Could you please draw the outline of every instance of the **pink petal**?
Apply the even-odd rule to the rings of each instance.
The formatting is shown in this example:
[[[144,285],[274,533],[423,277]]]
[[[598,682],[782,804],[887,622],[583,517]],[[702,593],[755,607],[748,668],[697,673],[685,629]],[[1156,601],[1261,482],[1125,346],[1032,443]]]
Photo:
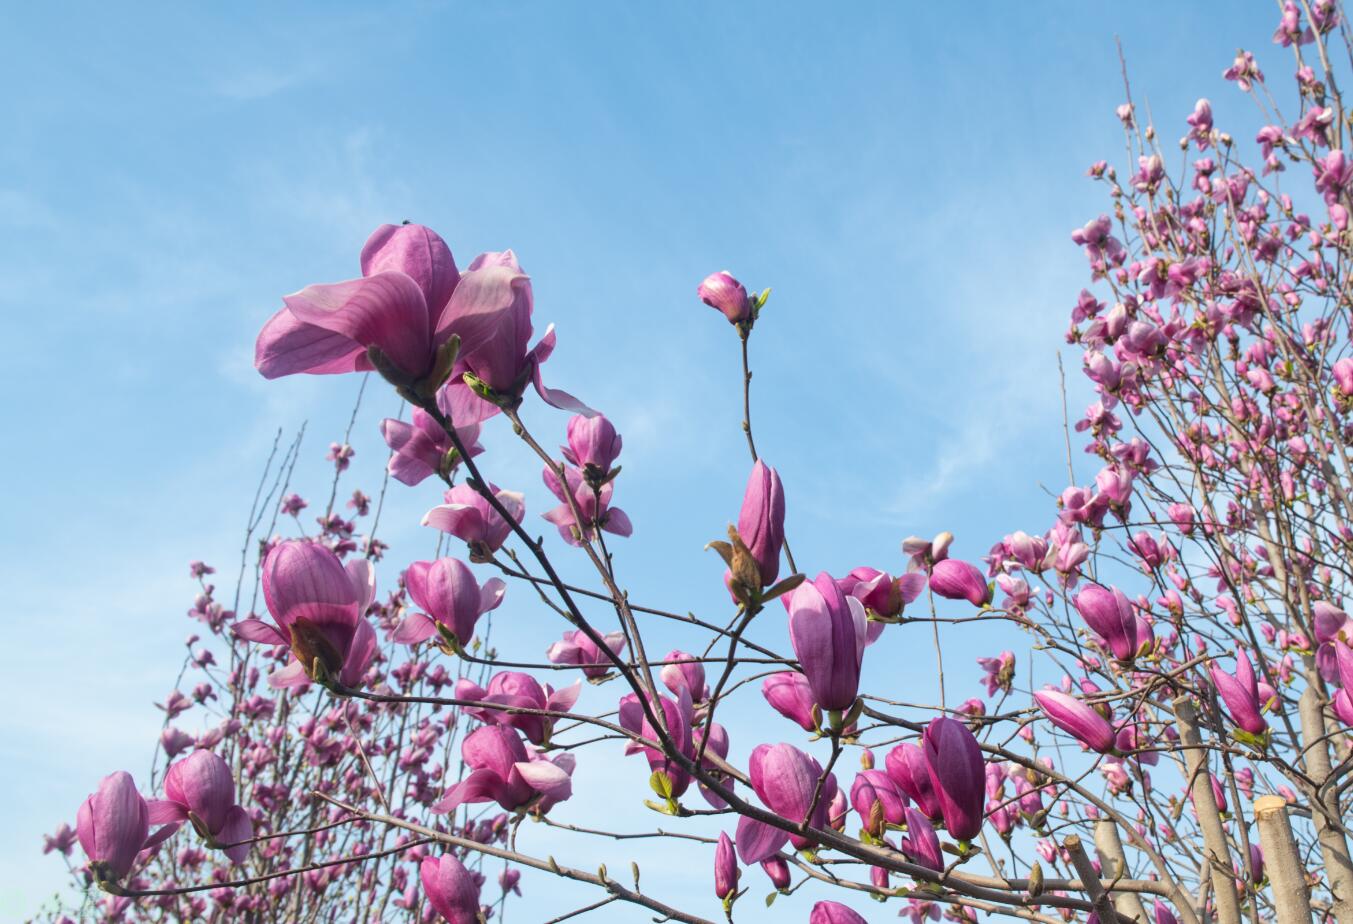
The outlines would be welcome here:
[[[301,321],[344,336],[364,348],[376,345],[401,371],[418,379],[427,372],[431,362],[431,341],[427,310],[422,292],[413,278],[398,272],[383,272],[375,275],[333,284],[313,285],[284,298],[284,303],[294,316]]]

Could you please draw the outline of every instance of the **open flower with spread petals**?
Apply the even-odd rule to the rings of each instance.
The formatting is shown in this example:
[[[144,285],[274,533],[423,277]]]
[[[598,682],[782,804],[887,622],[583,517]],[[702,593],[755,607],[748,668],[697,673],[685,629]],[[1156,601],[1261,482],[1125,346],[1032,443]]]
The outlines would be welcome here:
[[[268,683],[277,689],[313,681],[351,687],[357,685],[376,653],[375,631],[363,616],[375,597],[375,572],[367,559],[354,559],[345,566],[333,552],[318,543],[290,539],[278,544],[267,555],[262,566],[261,585],[267,608],[276,621],[276,627],[256,617],[234,623],[234,634],[246,640],[289,648],[293,658],[288,666],[269,675]]]
[[[575,705],[581,690],[581,680],[556,692],[549,684],[542,685],[529,674],[513,671],[502,671],[490,678],[487,688],[482,688],[467,678],[458,679],[455,689],[455,698],[498,705],[509,708],[521,708],[554,712],[567,712]],[[487,724],[499,724],[518,729],[534,744],[541,745],[547,742],[556,721],[555,717],[509,712],[487,706],[463,707],[465,713]]]
[[[440,424],[429,414],[420,408],[413,408],[411,424],[391,418],[381,421],[381,434],[392,453],[387,465],[390,476],[407,485],[417,485],[430,476],[440,474],[448,476],[460,461],[460,456],[452,441]],[[457,428],[457,435],[471,458],[484,452],[478,441],[480,426],[475,423]]]
[[[462,761],[471,771],[464,779],[452,786],[432,808],[435,813],[453,812],[459,805],[494,801],[507,811],[519,811],[534,806],[542,811],[571,796],[571,775],[574,768],[573,754],[561,753],[552,760],[529,752],[514,729],[495,724],[481,727],[467,735],[462,745]]]
[[[584,540],[589,541],[595,540],[597,528],[622,537],[629,537],[634,532],[631,522],[623,510],[609,506],[614,487],[610,481],[597,487],[588,483],[582,472],[570,465],[565,465],[564,470],[568,488],[567,494],[553,466],[545,465],[542,472],[543,483],[562,504],[542,516],[557,527],[563,539],[572,546],[580,546]],[[568,495],[572,496],[572,505],[569,501]]]
[[[886,622],[877,620],[895,620],[903,611],[906,606],[915,600],[926,587],[926,576],[920,571],[909,572],[896,579],[889,574],[866,566],[862,566],[854,569],[844,577],[837,579],[837,584],[842,592],[859,600],[864,606],[868,614],[872,613],[877,619],[869,621],[868,627],[867,644],[872,644],[883,632]]]
[[[432,561],[416,561],[405,571],[404,580],[410,597],[424,612],[406,615],[392,635],[394,641],[404,644],[413,644],[424,641],[440,633],[449,634],[459,646],[468,646],[474,635],[477,622],[482,615],[497,608],[502,602],[507,587],[501,579],[492,578],[480,586],[468,566],[457,559],[448,557]]]
[[[171,765],[164,779],[164,800],[151,800],[148,804],[150,824],[173,824],[176,828],[185,821],[189,821],[210,846],[221,847],[232,862],[241,864],[250,850],[247,842],[253,835],[253,825],[248,813],[235,802],[235,784],[229,765],[218,755],[204,748]]]
[[[754,749],[749,760],[749,775],[752,786],[766,808],[797,826],[807,815],[809,827],[822,828],[826,825],[829,806],[838,792],[834,775],[827,774],[815,806],[814,796],[823,771],[817,760],[789,744],[763,745]],[[788,840],[799,850],[812,846],[817,842],[745,816],[739,818],[736,839],[737,853],[744,863],[757,863],[775,855]]]
[[[298,373],[327,374],[374,370],[379,364],[411,385],[420,382],[433,371],[439,349],[452,337],[450,301],[461,279],[449,248],[437,234],[422,225],[381,225],[369,238],[360,254],[361,277],[340,283],[313,285],[283,299],[284,307],[267,322],[257,338],[255,366],[268,379]]]
[[[553,643],[547,650],[547,657],[550,662],[556,664],[583,665],[583,675],[594,680],[605,677],[612,667],[612,661],[592,640],[582,629],[565,631],[561,641]],[[618,656],[627,644],[622,632],[613,632],[601,637],[608,650]]]
[[[428,856],[423,859],[419,868],[419,875],[423,890],[434,910],[450,924],[478,924],[482,919],[480,915],[480,892],[484,878],[478,873],[468,870],[454,855],[446,854],[438,857]]]
[[[470,548],[472,560],[487,556],[500,548],[512,531],[512,527],[477,490],[462,483],[444,492],[445,503],[429,510],[422,519],[422,524],[456,536],[466,542]],[[489,490],[516,523],[520,524],[525,514],[524,497],[521,493],[503,490],[490,483]]]

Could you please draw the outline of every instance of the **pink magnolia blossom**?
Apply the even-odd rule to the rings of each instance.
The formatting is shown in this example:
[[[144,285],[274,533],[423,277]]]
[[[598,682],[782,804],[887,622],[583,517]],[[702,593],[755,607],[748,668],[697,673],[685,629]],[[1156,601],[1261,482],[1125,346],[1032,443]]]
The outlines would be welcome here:
[[[422,519],[422,524],[454,535],[466,542],[474,554],[485,554],[499,550],[513,528],[492,506],[488,501],[469,485],[460,484],[444,492],[445,503],[429,510]],[[502,490],[490,483],[489,490],[518,525],[525,514],[524,496],[520,493]]]
[[[589,482],[598,482],[609,474],[622,449],[623,440],[609,420],[604,416],[599,414],[589,418],[581,415],[572,417],[567,426],[567,446],[560,449],[567,462],[583,471]]]
[[[87,798],[78,811],[76,829],[78,840],[98,878],[114,882],[123,879],[130,871],[139,853],[146,844],[149,830],[148,810],[130,775],[123,770],[103,778],[96,792]]]
[[[597,679],[606,675],[612,667],[612,660],[604,654],[582,629],[565,631],[561,641],[553,643],[547,650],[547,658],[553,664],[563,664],[584,665],[583,674],[590,679]],[[602,637],[607,648],[617,657],[627,644],[623,633],[615,632]]]
[[[451,469],[458,458],[451,439],[431,415],[420,408],[413,408],[411,424],[390,418],[381,422],[381,434],[392,453],[388,462],[388,471],[396,480],[411,486],[419,484],[428,477]],[[457,429],[457,433],[471,458],[484,452],[478,441],[480,426],[475,423]]]
[[[464,779],[452,786],[432,808],[434,812],[447,813],[466,803],[496,802],[506,811],[519,811],[533,804],[542,811],[570,796],[574,757],[569,753],[560,753],[553,760],[528,752],[515,730],[502,725],[485,725],[467,735],[462,745],[462,759],[471,772]]]
[[[815,733],[818,729],[813,713],[815,698],[807,678],[801,673],[790,671],[772,674],[763,681],[762,688],[763,695],[772,708],[785,717],[796,723],[806,731]]]
[[[581,691],[581,680],[556,692],[549,684],[542,685],[531,675],[514,671],[502,671],[490,678],[487,688],[482,688],[467,678],[458,679],[455,689],[455,698],[495,704],[512,708],[523,708],[555,712],[567,712],[575,705]],[[495,723],[518,729],[534,745],[544,745],[548,740],[556,720],[554,717],[516,713],[486,707],[464,707],[464,712],[487,724]]]
[[[570,465],[564,466],[568,490],[567,494],[553,466],[545,465],[542,472],[543,482],[561,504],[542,516],[557,527],[562,538],[570,545],[581,546],[583,541],[595,540],[597,527],[607,532],[624,537],[630,536],[633,531],[632,523],[623,510],[609,506],[614,487],[610,481],[597,488],[587,482],[582,472]],[[578,522],[574,512],[575,507],[583,522]],[[572,498],[572,506],[569,502],[570,494]]]
[[[714,891],[717,898],[725,900],[736,891],[739,877],[739,868],[732,841],[725,832],[721,832],[716,847],[714,869]]]
[[[1237,724],[1245,732],[1252,735],[1260,735],[1269,728],[1261,713],[1263,704],[1253,666],[1244,651],[1238,651],[1235,675],[1227,673],[1214,663],[1209,666],[1210,675],[1217,690]]]
[[[797,825],[813,810],[808,822],[810,827],[824,828],[828,817],[828,807],[838,791],[834,775],[827,775],[815,808],[812,802],[823,770],[817,760],[789,744],[763,745],[754,749],[749,760],[749,774],[752,786],[760,799],[772,812]],[[816,842],[743,815],[739,819],[735,841],[739,856],[745,864],[759,862],[775,855],[788,840],[799,850]]]
[[[438,857],[429,856],[423,859],[419,867],[419,876],[425,895],[435,911],[451,924],[477,924],[480,920],[480,892],[482,884],[482,876],[469,870],[453,855],[446,854]]]
[[[893,748],[885,758],[885,769],[901,791],[917,804],[922,813],[932,820],[942,819],[941,805],[931,781],[926,755],[922,748],[909,742],[904,742]]]
[[[298,373],[331,374],[375,369],[367,350],[375,347],[392,366],[411,381],[419,381],[431,371],[438,348],[451,336],[450,300],[461,279],[448,246],[436,233],[421,225],[382,225],[370,236],[361,253],[362,277],[334,284],[313,285],[283,299],[284,307],[265,324],[256,343],[255,366],[268,379]]]
[[[733,324],[744,323],[751,318],[752,305],[745,287],[727,271],[720,271],[707,276],[699,285],[697,293],[704,303],[719,311]]]
[[[415,644],[436,636],[439,623],[463,646],[468,646],[474,635],[477,622],[482,615],[499,607],[505,595],[506,585],[501,579],[493,578],[479,585],[469,567],[457,559],[448,557],[432,561],[413,562],[405,572],[404,581],[410,597],[424,612],[407,614],[391,636],[394,641],[404,644]]]
[[[869,924],[866,920],[855,911],[844,905],[834,901],[827,900],[817,902],[812,908],[809,918],[809,924]]]
[[[231,861],[240,865],[248,854],[249,844],[241,843],[253,837],[253,825],[248,813],[235,802],[235,783],[229,767],[221,757],[209,750],[198,750],[186,758],[171,765],[164,778],[164,800],[151,800],[148,804],[149,824],[172,824],[176,828],[185,821],[191,821],[200,834],[214,846],[221,846]]]
[[[825,711],[848,710],[854,703],[857,695],[863,654],[866,642],[867,623],[863,605],[856,598],[845,596],[829,574],[822,572],[814,581],[802,583],[794,590],[789,602],[789,633],[792,646],[817,703]]]
[[[982,826],[985,771],[981,750],[973,734],[962,722],[946,717],[938,717],[931,720],[923,734],[923,747],[932,790],[935,794],[948,831],[953,838],[967,842],[977,835]]]
[[[785,496],[777,471],[760,460],[754,464],[748,480],[737,524],[738,535],[758,564],[763,588],[774,584],[779,574],[780,554],[784,541]]]
[[[1087,747],[1100,753],[1110,753],[1114,748],[1116,737],[1112,726],[1093,707],[1070,695],[1054,689],[1046,689],[1034,692],[1034,698],[1052,723],[1075,738]]]
[[[949,599],[964,599],[976,606],[981,607],[991,603],[991,590],[986,579],[977,567],[967,562],[955,559],[945,559],[934,564],[930,575],[929,584],[930,588],[936,595]]]
[[[363,616],[375,596],[375,572],[367,559],[354,559],[345,566],[332,551],[311,541],[287,540],[272,548],[263,562],[261,580],[263,595],[276,626],[252,617],[234,624],[235,635],[251,641],[289,648],[293,657],[288,666],[269,675],[269,684],[277,688],[293,686],[313,680],[334,680],[348,688],[357,685],[376,653],[375,631]]]

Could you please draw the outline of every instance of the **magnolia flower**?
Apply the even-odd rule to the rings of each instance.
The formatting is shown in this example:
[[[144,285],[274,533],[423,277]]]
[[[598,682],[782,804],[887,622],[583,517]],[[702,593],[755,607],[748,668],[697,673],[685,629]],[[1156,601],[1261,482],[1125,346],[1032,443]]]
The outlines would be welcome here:
[[[462,483],[445,492],[445,504],[433,508],[426,513],[421,523],[454,535],[466,542],[474,554],[490,553],[499,549],[512,531],[512,527],[477,490]],[[520,493],[501,490],[490,482],[489,490],[516,523],[520,523],[525,514],[524,496]]]
[[[795,722],[809,732],[817,732],[819,722],[813,717],[814,695],[807,679],[803,674],[791,671],[772,674],[763,681],[762,688],[763,696],[772,707],[783,716]]]
[[[784,542],[785,497],[777,470],[758,460],[754,465],[747,484],[737,524],[737,534],[759,566],[762,588],[773,586],[778,576],[780,564],[780,552]]]
[[[461,279],[448,246],[436,233],[419,224],[381,226],[371,235],[360,254],[362,277],[335,284],[313,285],[283,299],[284,307],[265,324],[257,339],[255,366],[268,379],[298,373],[326,374],[374,370],[378,361],[414,384],[432,372],[438,351],[452,335],[450,301]]]
[[[446,854],[439,857],[428,856],[423,859],[419,868],[419,877],[425,894],[434,910],[451,924],[478,924],[482,919],[480,915],[480,892],[483,876],[468,870],[454,855]]]
[[[235,783],[229,767],[221,757],[209,750],[198,750],[186,758],[171,765],[164,779],[165,800],[151,800],[148,804],[148,819],[150,824],[172,824],[175,830],[186,820],[213,846],[221,846],[228,858],[236,864],[242,863],[249,852],[249,845],[243,842],[253,838],[253,825],[248,813],[235,802]]]
[[[510,708],[522,708],[554,712],[568,712],[575,704],[581,692],[581,680],[556,692],[549,684],[542,685],[531,675],[513,671],[502,671],[490,678],[487,688],[482,688],[467,678],[458,679],[455,688],[456,699],[495,704]],[[555,717],[507,712],[486,706],[463,707],[463,712],[487,724],[499,724],[518,729],[536,746],[547,742],[556,721]]]
[[[528,752],[514,729],[501,725],[486,725],[468,734],[462,745],[462,761],[472,772],[453,786],[431,808],[436,813],[447,813],[466,803],[496,802],[507,811],[523,810],[533,805],[542,811],[570,796],[574,756],[568,752],[560,754],[552,760]]]
[[[815,759],[789,744],[763,745],[754,749],[749,760],[749,774],[752,786],[760,799],[772,812],[797,825],[813,810],[808,820],[809,827],[820,828],[826,825],[829,806],[838,792],[834,774],[826,777],[815,807],[813,801],[823,769]],[[736,841],[738,854],[744,863],[760,862],[775,855],[788,840],[799,850],[811,846],[816,842],[742,815],[738,823]]]
[[[822,571],[814,581],[802,583],[794,590],[789,602],[789,633],[792,646],[817,703],[822,710],[843,711],[849,709],[856,700],[867,630],[867,621],[863,606],[857,598],[845,596],[829,574]]]
[[[290,539],[278,544],[267,555],[262,566],[261,583],[266,605],[277,626],[252,617],[233,624],[235,635],[254,642],[285,647],[291,651],[292,659],[288,666],[269,675],[268,683],[275,688],[294,686],[310,681],[335,682],[346,688],[357,685],[377,651],[375,631],[363,616],[375,598],[375,572],[367,559],[355,559],[344,565],[332,551],[317,543]]]
[[[678,695],[682,686],[686,689],[693,703],[707,702],[711,694],[705,680],[705,673],[703,665],[695,656],[680,650],[673,650],[665,656],[660,673],[660,678],[664,684],[674,695]]]
[[[694,741],[692,735],[694,716],[688,689],[682,686],[676,699],[660,694],[650,704],[653,708],[661,710],[669,738],[681,754],[690,759],[694,757]],[[627,742],[624,754],[644,753],[653,773],[663,773],[667,778],[674,799],[686,792],[692,778],[680,763],[669,759],[661,749],[641,744],[632,739]],[[651,725],[637,694],[628,694],[620,699],[618,713],[620,727],[647,740],[656,742],[660,740],[659,732]]]
[[[862,916],[848,907],[835,901],[819,901],[814,905],[809,918],[809,924],[869,924]]]
[[[745,322],[751,318],[752,303],[744,286],[726,270],[708,275],[698,287],[697,293],[704,303],[724,314],[730,323],[736,324]]]
[[[1100,753],[1109,753],[1113,750],[1116,737],[1113,728],[1105,718],[1091,706],[1076,698],[1055,689],[1047,689],[1034,692],[1034,698],[1053,724],[1070,734],[1087,747]]]
[[[632,523],[622,509],[608,507],[614,488],[610,481],[597,488],[587,482],[582,472],[572,466],[563,466],[568,489],[567,495],[553,465],[544,465],[542,475],[544,484],[561,504],[541,516],[558,527],[562,538],[570,545],[581,546],[583,541],[595,540],[597,527],[607,532],[624,537],[630,536],[633,531]],[[574,512],[575,507],[583,522],[578,522]]]
[[[1244,732],[1256,736],[1261,735],[1269,728],[1261,713],[1263,705],[1256,676],[1252,664],[1244,651],[1238,651],[1235,675],[1228,674],[1214,663],[1209,666],[1210,675],[1217,690],[1237,724]]]
[[[148,810],[130,775],[123,770],[103,778],[96,792],[88,797],[77,812],[77,837],[98,879],[116,882],[130,872],[138,854],[146,844],[148,833]]]
[[[1087,584],[1076,596],[1073,602],[1075,607],[1090,628],[1105,641],[1107,647],[1119,661],[1130,661],[1135,657],[1139,648],[1137,620],[1131,604],[1123,593],[1115,587],[1111,590],[1096,584]]]
[[[732,842],[725,832],[721,832],[716,846],[714,870],[715,896],[721,900],[725,900],[736,891],[739,875],[739,869]]]
[[[902,792],[915,802],[922,813],[933,821],[942,817],[941,807],[931,781],[925,752],[915,744],[904,742],[893,748],[885,758],[886,772]]]
[[[597,482],[609,475],[622,447],[622,438],[608,419],[601,414],[589,418],[581,415],[571,418],[567,426],[567,446],[560,448],[564,458],[572,465],[582,470],[589,482]]]
[[[451,439],[432,416],[420,408],[413,408],[411,424],[388,418],[381,422],[381,434],[392,453],[386,467],[393,478],[409,486],[417,485],[431,475],[448,473],[460,459]],[[480,427],[478,422],[462,427],[456,427],[457,435],[471,458],[484,452],[478,441]]]
[[[938,717],[931,720],[923,735],[924,752],[931,785],[936,796],[949,834],[960,841],[967,841],[978,835],[983,821],[983,804],[985,772],[980,748],[972,732],[962,722],[946,717]]]
[[[923,813],[912,807],[906,807],[905,814],[908,835],[902,839],[902,849],[913,862],[932,870],[939,871],[943,870],[945,865],[938,838],[930,821]]]
[[[943,560],[935,562],[930,573],[929,586],[936,595],[949,599],[966,599],[975,606],[981,607],[991,603],[991,590],[983,574],[976,566],[964,561],[947,558]]]
[[[528,382],[549,405],[591,417],[595,412],[568,393],[544,386],[539,369],[555,349],[555,332],[552,324],[534,348],[527,345],[532,333],[533,294],[530,279],[522,271],[512,251],[483,253],[470,264],[448,302],[443,320],[447,335],[459,336],[461,345],[447,388],[449,400],[455,400],[452,393],[465,388],[486,399],[478,403],[477,413],[460,423],[470,423],[494,415],[500,406],[516,406]]]
[[[861,817],[865,829],[876,837],[882,836],[884,823],[899,825],[903,822],[907,799],[886,772],[869,768],[858,773],[850,790],[850,804]]]
[[[463,646],[468,646],[474,635],[477,622],[482,615],[500,606],[506,590],[505,582],[497,578],[489,579],[481,588],[468,566],[457,559],[448,557],[432,561],[413,562],[404,573],[404,581],[410,597],[424,612],[407,614],[392,634],[392,640],[404,644],[415,644],[426,640],[437,634],[439,624]]]
[[[547,650],[547,659],[554,664],[588,665],[583,668],[583,675],[590,679],[597,679],[605,676],[611,668],[612,662],[582,629],[565,631],[561,641],[553,643]],[[607,648],[617,656],[624,650],[626,643],[623,633],[615,632],[602,637]]]

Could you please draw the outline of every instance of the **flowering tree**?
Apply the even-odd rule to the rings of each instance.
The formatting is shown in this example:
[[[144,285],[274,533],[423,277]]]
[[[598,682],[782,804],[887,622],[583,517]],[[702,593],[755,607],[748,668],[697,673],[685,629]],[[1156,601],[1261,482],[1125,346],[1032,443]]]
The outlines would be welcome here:
[[[1353,546],[1353,357],[1349,357],[1352,163],[1341,148],[1353,116],[1344,111],[1332,59],[1351,45],[1333,0],[1288,2],[1273,40],[1295,56],[1295,118],[1285,118],[1253,55],[1242,51],[1225,73],[1262,113],[1254,167],[1202,99],[1187,119],[1179,166],[1129,99],[1119,109],[1132,166],[1125,180],[1104,161],[1091,167],[1112,208],[1073,234],[1092,271],[1067,330],[1097,397],[1074,427],[1101,468],[1091,485],[1066,488],[1046,529],[1006,536],[978,564],[951,556],[953,536],[904,540],[902,574],[863,567],[835,576],[798,565],[783,527],[788,492],[752,437],[750,343],[769,301],[724,272],[706,278],[698,296],[725,316],[742,349],[743,419],[751,469],[737,523],[709,545],[725,564],[726,612],[701,618],[631,600],[608,545],[637,531],[615,499],[623,441],[608,419],[542,379],[556,340],[552,327],[532,346],[532,286],[512,251],[481,254],[461,272],[444,240],[422,225],[381,226],[361,250],[361,277],[291,294],[259,335],[255,365],[263,375],[371,373],[406,401],[411,419],[383,422],[391,478],[416,490],[441,482],[423,522],[446,537],[447,555],[395,565],[381,543],[328,506],[318,535],[283,539],[263,510],[298,515],[306,502],[286,490],[294,446],[261,485],[248,542],[263,534],[255,571],[263,606],[218,603],[207,566],[193,565],[202,593],[193,609],[213,644],[190,640],[186,665],[202,682],[164,702],[166,765],[141,793],[125,771],[109,775],[47,847],[68,854],[78,839],[87,860],[75,875],[108,893],[96,912],[110,919],[487,919],[500,912],[524,867],[595,886],[598,906],[628,902],[659,919],[699,923],[727,913],[762,874],[772,892],[813,891],[812,924],[862,922],[839,897],[865,894],[914,917],[1183,922],[1353,920],[1347,817],[1353,774],[1353,622],[1344,612]],[[671,851],[713,862],[712,897],[652,895],[639,879],[519,850],[516,831],[527,817],[546,823],[593,760],[624,750],[649,766],[633,797],[661,816]],[[1010,650],[978,659],[986,697],[952,703],[940,670],[937,705],[902,704],[861,689],[862,663],[924,638],[941,657],[945,625],[975,619],[1023,631],[1061,684],[1033,690]],[[558,504],[543,515],[595,577],[569,583],[526,519],[526,494],[496,485],[478,433],[490,426],[510,427]],[[560,640],[490,642],[491,613],[511,591],[558,614]],[[763,739],[733,746],[718,715],[759,693],[770,712]],[[571,414],[559,454],[523,422],[518,409],[534,399]],[[644,645],[658,621],[679,622],[690,643],[661,656]],[[219,711],[221,724],[195,740],[170,724],[187,709]],[[615,691],[605,713],[575,709],[583,680]],[[717,840],[680,830],[695,815],[722,821]],[[345,440],[330,452],[340,473],[353,455]],[[349,503],[358,519],[372,514],[360,490]]]

